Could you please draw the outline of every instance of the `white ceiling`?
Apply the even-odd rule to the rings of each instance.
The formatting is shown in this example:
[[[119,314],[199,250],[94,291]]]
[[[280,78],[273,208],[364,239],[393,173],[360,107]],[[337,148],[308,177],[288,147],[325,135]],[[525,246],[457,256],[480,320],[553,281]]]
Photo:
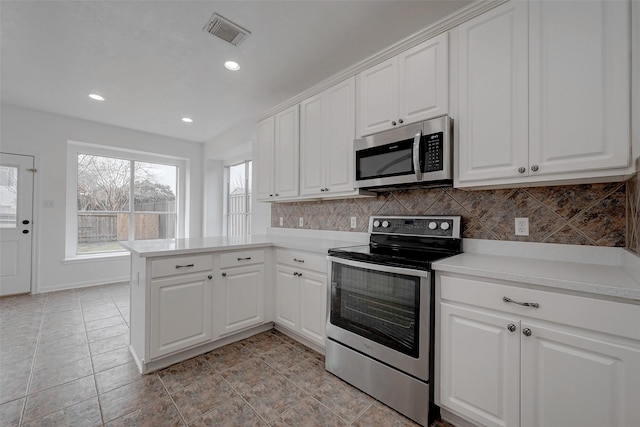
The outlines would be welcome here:
[[[306,89],[414,33],[471,2],[469,1],[65,1],[14,1],[0,0],[1,57],[0,82],[2,103],[30,108],[197,142],[208,142],[226,130],[248,121],[255,121],[260,114]],[[201,30],[214,11],[252,32],[240,47],[235,47]],[[242,68],[233,74],[222,66],[226,59],[236,59]],[[100,103],[91,100],[86,96],[92,92],[102,94],[107,101]],[[193,118],[194,124],[184,124],[180,119],[185,116]]]

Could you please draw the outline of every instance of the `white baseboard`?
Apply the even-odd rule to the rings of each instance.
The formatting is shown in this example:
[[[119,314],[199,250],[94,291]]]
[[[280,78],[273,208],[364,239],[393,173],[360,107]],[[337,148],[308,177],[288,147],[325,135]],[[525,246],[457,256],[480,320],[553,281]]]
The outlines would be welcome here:
[[[67,290],[85,288],[95,286],[114,284],[114,283],[129,282],[131,278],[128,276],[124,276],[120,277],[114,277],[107,280],[103,280],[99,282],[93,281],[86,281],[71,283],[67,283],[59,285],[55,285],[47,287],[38,286],[37,292],[33,292],[34,294],[45,293]]]

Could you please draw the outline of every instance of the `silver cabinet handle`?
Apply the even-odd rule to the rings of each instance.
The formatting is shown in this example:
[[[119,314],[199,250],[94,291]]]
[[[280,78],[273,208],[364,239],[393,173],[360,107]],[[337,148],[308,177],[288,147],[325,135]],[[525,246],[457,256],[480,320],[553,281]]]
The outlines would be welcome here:
[[[517,304],[523,306],[535,308],[539,308],[541,306],[537,303],[519,302],[511,299],[505,296],[504,298],[503,296],[503,301],[507,303],[512,303]]]
[[[194,264],[188,264],[186,265],[176,265],[175,267],[176,269],[185,268],[194,267]]]
[[[228,275],[226,274],[228,273],[225,272],[221,273],[222,278],[223,277],[226,277]]]
[[[531,329],[527,328],[526,328],[522,330],[523,335],[527,336],[528,337],[532,335],[532,333]]]
[[[521,167],[519,168],[518,169],[518,173],[523,174],[526,172],[526,168],[525,167]]]
[[[302,263],[306,262],[302,259],[300,259],[294,258],[294,262]]]
[[[247,257],[243,258],[239,257],[238,256],[237,261],[250,260],[251,260],[251,257]]]
[[[531,169],[533,172],[537,172],[539,170],[539,166],[537,165],[533,165],[532,164]]]
[[[507,326],[507,330],[510,332],[512,332],[516,331],[516,328],[515,324],[510,324]]]

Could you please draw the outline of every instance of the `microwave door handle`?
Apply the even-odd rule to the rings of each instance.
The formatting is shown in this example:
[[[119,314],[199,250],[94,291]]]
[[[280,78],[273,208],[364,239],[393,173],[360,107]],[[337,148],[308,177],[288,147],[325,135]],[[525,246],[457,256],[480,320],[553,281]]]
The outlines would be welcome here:
[[[422,173],[420,161],[420,142],[422,135],[422,131],[417,132],[414,137],[413,148],[412,152],[413,154],[413,164],[417,181],[422,181]]]

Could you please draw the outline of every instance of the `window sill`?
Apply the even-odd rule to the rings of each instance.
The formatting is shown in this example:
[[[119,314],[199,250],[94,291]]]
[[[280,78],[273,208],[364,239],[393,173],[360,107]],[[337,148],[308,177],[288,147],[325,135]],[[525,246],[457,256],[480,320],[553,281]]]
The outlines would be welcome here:
[[[96,254],[78,255],[74,257],[66,258],[62,261],[62,264],[71,264],[92,262],[107,261],[112,261],[130,258],[130,252],[125,252],[123,253],[118,253]]]

